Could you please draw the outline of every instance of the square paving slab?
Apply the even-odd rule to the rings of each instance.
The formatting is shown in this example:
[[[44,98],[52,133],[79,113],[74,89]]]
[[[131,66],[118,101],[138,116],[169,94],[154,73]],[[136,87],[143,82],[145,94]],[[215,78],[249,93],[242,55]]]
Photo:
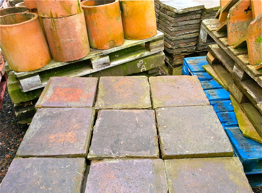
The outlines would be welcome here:
[[[160,76],[158,77],[150,77],[149,80],[151,88],[153,108],[165,107],[184,106],[209,105],[209,102],[197,77],[195,76]]]
[[[160,138],[160,147],[163,159],[174,158],[215,157],[228,156],[233,156],[233,150],[230,142],[212,106],[191,106],[187,107],[177,107],[161,108],[156,110],[158,127]]]
[[[136,76],[132,77],[102,77],[100,78],[98,94],[96,105],[96,109],[111,108],[151,108],[151,104],[149,87],[148,78],[141,76]]]
[[[18,156],[26,157],[35,156],[71,156],[69,157],[83,156],[83,157],[87,156],[88,147],[90,142],[94,116],[94,110],[91,108],[43,108],[38,110],[34,117],[32,122],[23,139],[17,153]]]
[[[183,192],[188,193],[240,193],[251,193],[253,192],[244,173],[242,165],[238,158],[234,157],[230,158],[213,158],[191,159],[183,159],[167,160],[165,161],[168,183],[169,193]]]
[[[88,155],[88,159],[120,158],[127,157],[138,158],[136,157],[149,158],[155,158],[159,157],[158,139],[155,120],[155,112],[152,110],[101,110],[98,114],[98,118],[94,127],[92,140]]]
[[[28,158],[24,159],[14,159],[0,187],[0,192],[3,193],[80,193],[86,164],[84,158]]]
[[[94,103],[96,93],[98,78],[93,78],[95,77],[90,78],[74,77],[53,77],[49,79],[49,80],[36,105],[37,108],[46,107],[92,107]]]
[[[147,192],[150,193],[167,193],[165,171],[164,164],[163,160],[157,159],[140,159],[136,160],[114,160],[96,161],[92,161],[88,177],[86,186],[85,193],[111,193],[115,192],[124,193],[132,193],[130,192],[139,193]]]

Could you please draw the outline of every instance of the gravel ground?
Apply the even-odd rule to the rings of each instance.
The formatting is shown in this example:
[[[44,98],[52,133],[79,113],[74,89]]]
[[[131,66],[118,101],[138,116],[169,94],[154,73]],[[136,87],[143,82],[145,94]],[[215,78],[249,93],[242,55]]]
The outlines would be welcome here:
[[[14,110],[13,105],[9,96],[7,90],[6,90],[3,103],[2,108],[0,112],[0,165],[1,169],[0,170],[0,184],[6,173],[13,159],[26,131],[28,127],[28,125],[22,125],[17,123],[17,119],[16,119]],[[258,188],[254,188],[253,191],[256,193],[262,193],[262,187]]]
[[[7,90],[6,90],[2,107],[0,111],[0,184],[4,177],[8,169],[8,168],[12,161],[15,156],[17,150],[28,127],[28,125],[24,125],[18,124],[16,118],[14,110],[13,105],[9,96]]]

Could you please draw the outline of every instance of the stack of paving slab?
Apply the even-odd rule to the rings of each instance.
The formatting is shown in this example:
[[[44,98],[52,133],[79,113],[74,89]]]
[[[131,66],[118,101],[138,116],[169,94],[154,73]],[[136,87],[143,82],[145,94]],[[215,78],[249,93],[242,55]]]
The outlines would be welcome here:
[[[183,61],[184,57],[193,53],[198,52],[207,51],[207,46],[213,42],[212,38],[207,39],[207,41],[203,42],[199,41],[200,25],[202,18],[210,18],[214,16],[220,5],[220,1],[218,0],[213,1],[201,0],[185,0],[181,1],[159,0],[155,0],[155,11],[156,13],[158,30],[162,31],[165,35],[165,47],[166,61],[171,68],[175,69],[175,75],[181,74]]]
[[[68,62],[57,62],[53,60],[48,64],[42,68],[34,71],[26,72],[13,72],[6,62],[6,68],[8,75],[8,79],[7,86],[10,97],[15,107],[15,112],[19,123],[30,123],[35,112],[35,104],[50,77],[84,77],[89,76],[89,77],[112,76],[123,76],[142,73],[143,75],[154,76],[163,74],[159,68],[165,64],[164,59],[164,34],[158,31],[156,35],[150,38],[141,40],[125,40],[124,45],[106,50],[91,49],[90,53],[84,58],[76,61]]]
[[[189,192],[240,192],[247,193],[252,191],[245,175],[240,161],[233,154],[233,150],[225,132],[206,96],[197,77],[193,76],[166,76],[160,77],[130,76],[128,77],[75,78],[51,78],[36,105],[38,109],[11,165],[0,187],[0,192],[12,193],[17,192],[47,192],[51,193],[70,192],[78,193],[131,192],[155,192],[160,193]]]

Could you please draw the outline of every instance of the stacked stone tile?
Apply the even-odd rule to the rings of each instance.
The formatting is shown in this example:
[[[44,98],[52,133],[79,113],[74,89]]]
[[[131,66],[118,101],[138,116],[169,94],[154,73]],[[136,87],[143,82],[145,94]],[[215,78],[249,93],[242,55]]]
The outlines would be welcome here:
[[[185,1],[177,1],[159,0],[155,0],[155,6],[157,18],[157,22],[158,30],[162,31],[165,35],[165,46],[166,62],[174,68],[181,68],[183,62],[184,56],[194,53],[196,51],[196,47],[198,40],[200,28],[201,18],[201,14],[205,6],[199,3],[187,0]]]
[[[193,53],[198,52],[207,51],[207,46],[214,43],[212,38],[208,38],[205,42],[200,41],[199,35],[200,31],[200,26],[201,20],[208,18],[214,18],[216,13],[219,8],[220,4],[219,0],[210,1],[206,0],[189,0],[179,1],[159,0],[155,0],[155,11],[156,13],[158,30],[164,32],[165,36],[165,50],[166,58],[165,60],[171,68],[175,69],[173,75],[181,74],[183,61],[184,57]]]
[[[101,77],[99,81],[95,78],[51,78],[43,92],[37,104],[38,109],[17,153],[17,157],[12,163],[9,170],[0,187],[0,192],[12,193],[17,192],[47,192],[51,193],[70,192],[78,193],[131,192],[157,192],[161,193],[186,192],[252,192],[240,162],[237,158],[233,158],[233,151],[229,141],[214,111],[210,105],[197,78],[193,76],[181,76],[151,77],[138,76],[134,77]],[[90,166],[85,158],[91,161]]]

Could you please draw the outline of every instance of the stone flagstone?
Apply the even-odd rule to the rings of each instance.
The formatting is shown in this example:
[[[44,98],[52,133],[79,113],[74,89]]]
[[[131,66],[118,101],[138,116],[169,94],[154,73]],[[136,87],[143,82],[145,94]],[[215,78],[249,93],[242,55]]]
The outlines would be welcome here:
[[[151,88],[153,108],[163,107],[186,106],[209,105],[209,102],[205,94],[197,77],[195,76],[163,76],[161,77],[150,77],[149,80]]]
[[[48,107],[92,107],[94,103],[96,93],[98,78],[93,78],[95,77],[90,78],[76,77],[51,77],[48,82],[39,99],[36,105],[37,108]]]
[[[233,150],[230,142],[212,106],[190,106],[188,107],[178,107],[160,108],[156,110],[157,120],[160,139],[160,146],[162,157],[163,159],[173,158],[216,157],[233,156]]]
[[[18,156],[26,157],[39,156],[67,156],[74,157],[79,156],[86,157],[90,141],[93,123],[94,115],[94,110],[91,108],[43,108],[38,110],[31,123],[17,152]]]
[[[96,109],[113,108],[151,108],[151,104],[149,87],[148,78],[141,76],[135,76],[131,77],[102,77],[100,78],[98,94],[96,105]]]
[[[139,158],[137,157],[146,158],[155,158],[159,157],[158,140],[155,119],[155,112],[152,110],[103,110],[99,111],[97,120],[93,131],[93,135],[91,145],[89,150],[88,159],[97,159],[126,157]]]
[[[35,158],[17,159],[16,157],[13,161],[0,187],[0,192],[3,193],[80,193],[86,165],[84,158]]]
[[[251,193],[253,192],[244,173],[242,164],[237,157],[233,157],[231,158],[213,158],[191,159],[182,159],[166,160],[165,163],[168,181],[169,193],[183,192],[190,193],[194,193],[198,192],[205,193],[237,193]]]
[[[96,161],[92,161],[88,177],[86,186],[85,193],[98,193],[121,192],[125,193],[129,192],[140,193],[144,192],[157,193],[167,193],[165,171],[164,164],[163,160],[157,159],[138,159],[136,160],[114,160]]]

